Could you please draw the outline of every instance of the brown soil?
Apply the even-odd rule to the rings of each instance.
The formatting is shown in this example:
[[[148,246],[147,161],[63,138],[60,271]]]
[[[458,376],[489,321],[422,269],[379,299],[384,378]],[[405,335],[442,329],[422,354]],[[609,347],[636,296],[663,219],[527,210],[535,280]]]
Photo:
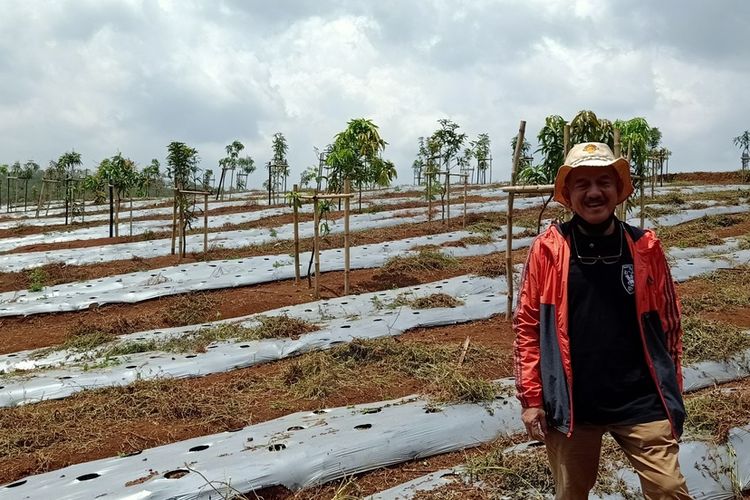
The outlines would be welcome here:
[[[40,268],[47,277],[44,286],[49,286],[139,271],[151,270],[178,264],[180,260],[175,256],[170,255],[146,259],[138,258],[77,266],[67,266],[59,264],[51,264]],[[355,246],[435,234],[463,229],[463,221],[461,217],[456,217],[443,224],[438,219],[431,223],[407,224],[358,232],[354,226],[350,238],[350,245]],[[294,250],[293,240],[280,240],[277,242],[234,249],[210,249],[206,256],[202,253],[192,253],[182,259],[182,263],[189,263],[207,260],[236,259],[247,257],[274,254],[291,254]],[[29,287],[29,278],[26,272],[0,273],[0,292],[25,289]],[[504,224],[505,216],[499,212],[491,214],[468,214],[467,225],[485,222],[495,224]],[[343,235],[332,235],[321,240],[321,249],[338,248],[343,247]],[[312,238],[300,240],[301,251],[309,251],[312,247]]]
[[[124,389],[108,389],[101,391],[86,391],[62,400],[44,402],[29,406],[0,410],[0,436],[17,428],[45,424],[46,428],[35,428],[33,441],[14,445],[28,448],[28,452],[17,452],[0,459],[0,483],[10,482],[27,475],[60,468],[68,465],[117,455],[203,435],[225,431],[279,417],[292,412],[326,407],[343,406],[394,398],[427,391],[429,387],[424,380],[408,377],[389,378],[381,373],[382,367],[364,366],[356,384],[350,384],[330,395],[316,398],[292,397],[283,383],[275,385],[269,381],[283,380],[288,367],[297,362],[296,358],[250,368],[198,378],[157,383],[139,383]],[[479,347],[497,351],[497,358],[475,358],[471,351],[464,365],[467,372],[485,379],[503,378],[512,374],[508,347],[512,341],[511,325],[501,315],[487,320],[457,327],[451,326],[405,333],[397,339],[402,343],[425,343],[449,346],[458,353],[465,335],[471,336],[472,348]],[[132,399],[137,400],[140,408],[134,411]]]
[[[175,326],[164,317],[164,311],[180,306],[190,294],[166,297],[134,304],[113,304],[83,311],[4,318],[0,321],[3,341],[0,345],[0,354],[61,344],[74,331],[80,330],[81,326],[94,326],[109,330],[112,324],[122,325],[114,334],[124,334],[148,329]],[[292,279],[253,286],[202,292],[200,296],[219,305],[216,312],[219,318],[232,318],[265,311],[289,305],[314,301],[313,293],[304,281],[297,286]],[[434,281],[473,272],[483,272],[489,260],[502,261],[505,257],[497,253],[492,255],[460,259],[458,266],[448,269],[402,274],[396,277],[378,270],[368,269],[350,271],[351,293],[360,293],[384,290],[399,286],[407,286]],[[343,295],[343,272],[321,273],[321,298],[339,297]],[[514,254],[516,262],[522,262],[523,254],[521,250]]]
[[[665,181],[672,182],[676,181],[681,182],[686,182],[698,184],[734,184],[743,183],[741,172],[736,171],[722,172],[695,172],[668,174],[665,178]]]
[[[28,245],[16,247],[7,253],[19,253],[49,251],[60,249],[82,248],[141,241],[145,239],[144,235],[105,237],[94,239],[75,240],[66,242]],[[226,224],[220,227],[209,227],[208,234],[222,231],[241,230],[263,227],[270,228],[293,223],[293,214],[284,215],[265,217],[261,219],[240,224]],[[67,226],[63,225],[42,227],[34,226],[23,226],[16,228],[0,230],[0,238],[7,237],[12,237],[97,226],[101,226],[101,222],[86,222]],[[163,230],[152,231],[148,236],[148,240],[171,238],[171,215],[169,216],[151,216],[135,217],[133,221],[150,220],[164,220]],[[375,200],[373,205],[362,210],[366,213],[415,208],[425,208],[426,204],[422,201],[405,202],[395,205],[378,205]],[[213,210],[209,210],[209,217],[221,214],[244,213],[256,211],[267,208],[267,206],[249,205],[234,207],[223,207]],[[203,234],[203,216],[198,216],[188,234]],[[497,199],[477,196],[467,196],[467,203],[484,203],[497,202]],[[120,234],[127,234],[129,220],[121,214]],[[300,222],[313,220],[312,214],[302,213],[298,216]],[[343,211],[333,211],[330,215],[331,220],[343,218]],[[108,228],[102,225],[102,234],[108,234]],[[353,207],[354,214],[357,208]]]

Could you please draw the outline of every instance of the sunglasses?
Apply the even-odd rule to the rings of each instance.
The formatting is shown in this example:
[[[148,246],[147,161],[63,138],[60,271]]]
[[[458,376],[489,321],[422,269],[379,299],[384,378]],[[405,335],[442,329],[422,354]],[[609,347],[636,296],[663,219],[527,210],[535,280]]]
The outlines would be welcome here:
[[[578,250],[578,246],[575,235],[575,227],[572,231],[572,237],[574,249],[575,249],[576,257],[581,264],[586,265],[593,265],[599,262],[609,265],[618,263],[622,257],[623,229],[621,223],[619,226],[620,230],[619,232],[620,236],[619,253],[615,255],[590,257],[591,256],[581,256]]]

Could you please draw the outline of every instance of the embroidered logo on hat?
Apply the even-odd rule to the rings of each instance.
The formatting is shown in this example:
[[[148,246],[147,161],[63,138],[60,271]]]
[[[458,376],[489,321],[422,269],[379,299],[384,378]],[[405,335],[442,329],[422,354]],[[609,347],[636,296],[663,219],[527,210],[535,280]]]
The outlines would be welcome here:
[[[590,153],[597,151],[598,147],[594,144],[587,144],[583,149],[585,152]]]

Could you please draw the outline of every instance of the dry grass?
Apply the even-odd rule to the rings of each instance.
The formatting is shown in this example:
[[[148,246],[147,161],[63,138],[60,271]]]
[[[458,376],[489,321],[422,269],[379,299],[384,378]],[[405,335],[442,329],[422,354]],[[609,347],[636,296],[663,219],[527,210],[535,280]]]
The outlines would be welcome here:
[[[502,439],[495,443],[488,452],[470,457],[466,460],[467,481],[472,482],[481,481],[481,487],[472,487],[460,482],[414,497],[422,499],[464,498],[489,499],[505,498],[510,499],[544,499],[554,494],[554,483],[545,448],[541,445],[514,452],[506,452],[508,447],[519,442],[525,436],[516,436],[515,439]],[[638,498],[627,490],[625,483],[616,476],[617,472],[628,465],[625,457],[614,440],[606,434],[603,439],[599,473],[593,492],[602,495],[617,494],[627,499]]]
[[[682,302],[684,314],[699,314],[705,312],[720,311],[735,307],[743,307],[750,306],[750,288],[747,284],[750,280],[750,267],[744,266],[738,268],[716,271],[706,276],[695,278],[692,282],[705,283],[710,290],[697,294],[692,294],[683,298]]]
[[[463,238],[459,241],[463,246],[472,245],[477,245],[490,243],[494,241],[491,233],[484,233],[479,235],[474,236],[470,236]]]
[[[720,191],[710,191],[690,193],[678,193],[674,192],[666,194],[649,197],[648,202],[658,204],[667,204],[682,207],[690,202],[717,201],[723,205],[737,205],[750,196],[750,190],[739,189],[734,190]]]
[[[366,367],[373,368],[367,372],[379,373],[378,378],[367,381],[376,384],[391,384],[407,375],[428,383],[426,392],[438,401],[464,401],[479,402],[493,399],[497,392],[496,387],[473,372],[477,364],[491,362],[497,355],[484,348],[471,348],[466,356],[467,364],[459,369],[455,364],[460,352],[460,346],[451,347],[412,343],[406,344],[388,338],[375,340],[359,340],[325,351],[312,353],[296,360],[287,367],[283,376],[283,383],[298,396],[319,398],[343,389],[356,387],[363,382],[361,372]]]
[[[722,214],[724,215],[713,215],[705,216],[695,220],[674,226],[666,227],[662,227],[658,229],[659,236],[664,246],[684,248],[691,247],[703,247],[711,245],[723,244],[723,239],[717,235],[714,231],[736,225],[745,221],[746,216],[730,215]]]
[[[409,307],[414,309],[447,308],[454,308],[464,304],[464,302],[449,295],[444,293],[437,293],[425,296],[414,298],[409,292],[400,294],[390,302],[382,302],[375,296],[371,299],[377,309],[394,309],[400,307]]]
[[[685,401],[687,413],[686,428],[691,434],[701,437],[711,439],[718,443],[726,442],[728,432],[731,428],[748,424],[750,412],[750,388],[742,384],[736,384],[735,386],[715,387],[687,397]]]
[[[319,329],[318,325],[284,315],[279,316],[260,316],[256,318],[258,325],[249,328],[234,324],[223,324],[212,327],[202,328],[184,335],[163,340],[128,341],[113,346],[98,353],[98,357],[109,358],[118,356],[150,351],[158,351],[182,353],[187,352],[204,352],[211,343],[230,340],[239,342],[273,338],[296,338],[301,335]]]
[[[180,326],[198,324],[215,320],[220,319],[220,315],[217,301],[208,295],[201,293],[195,293],[176,296],[177,300],[169,305],[163,314],[163,319],[168,326]]]
[[[432,271],[454,268],[458,266],[458,261],[453,257],[438,251],[422,248],[416,255],[400,256],[394,257],[390,259],[383,265],[382,270],[385,273],[398,274]]]
[[[478,276],[491,277],[497,277],[506,275],[506,266],[504,254],[495,253],[487,255],[485,259],[471,266],[469,266],[468,271]]]
[[[410,301],[409,306],[415,309],[444,308],[454,308],[464,304],[464,302],[449,295],[444,293],[437,293],[426,296],[417,298]]]
[[[718,361],[727,360],[737,353],[750,348],[750,336],[746,335],[744,331],[733,325],[721,322],[704,320],[691,316],[685,316],[682,321],[683,331],[683,362],[690,363],[709,360]]]
[[[472,347],[468,352],[464,365],[459,369],[453,366],[460,352],[459,346],[399,342],[391,338],[374,341],[358,341],[323,352],[307,353],[293,360],[282,361],[277,369],[246,370],[236,375],[223,375],[214,383],[207,385],[204,379],[138,381],[125,387],[83,391],[61,401],[49,401],[0,410],[0,465],[12,460],[33,461],[37,468],[24,474],[47,470],[49,453],[80,460],[81,453],[91,453],[116,441],[123,452],[169,442],[168,434],[156,432],[161,437],[159,442],[140,437],[148,429],[191,429],[198,434],[207,434],[247,425],[253,420],[253,414],[259,407],[275,409],[282,413],[297,408],[325,405],[326,395],[348,390],[371,398],[373,394],[388,396],[390,388],[410,383],[416,391],[425,390],[438,400],[465,401],[484,401],[494,398],[496,387],[483,379],[481,373],[504,364],[506,373],[510,372],[510,359],[489,349]]]
[[[645,217],[652,220],[656,219],[662,216],[674,214],[678,212],[678,209],[674,208],[669,208],[657,207],[645,206],[643,212]]]

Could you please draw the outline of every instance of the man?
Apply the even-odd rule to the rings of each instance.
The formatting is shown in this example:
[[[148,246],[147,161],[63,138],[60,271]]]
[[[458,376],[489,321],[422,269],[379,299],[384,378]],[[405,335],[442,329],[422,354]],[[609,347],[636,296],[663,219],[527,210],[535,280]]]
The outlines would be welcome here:
[[[573,146],[556,177],[554,199],[574,211],[571,221],[551,226],[533,242],[522,277],[514,319],[516,384],[522,407],[522,419],[531,438],[545,442],[555,482],[557,499],[586,499],[596,480],[602,437],[608,431],[618,443],[639,476],[646,499],[690,499],[678,462],[678,442],[685,416],[682,398],[680,308],[663,250],[653,232],[637,229],[615,218],[614,211],[633,191],[627,159],[615,158],[607,144],[584,143]]]

